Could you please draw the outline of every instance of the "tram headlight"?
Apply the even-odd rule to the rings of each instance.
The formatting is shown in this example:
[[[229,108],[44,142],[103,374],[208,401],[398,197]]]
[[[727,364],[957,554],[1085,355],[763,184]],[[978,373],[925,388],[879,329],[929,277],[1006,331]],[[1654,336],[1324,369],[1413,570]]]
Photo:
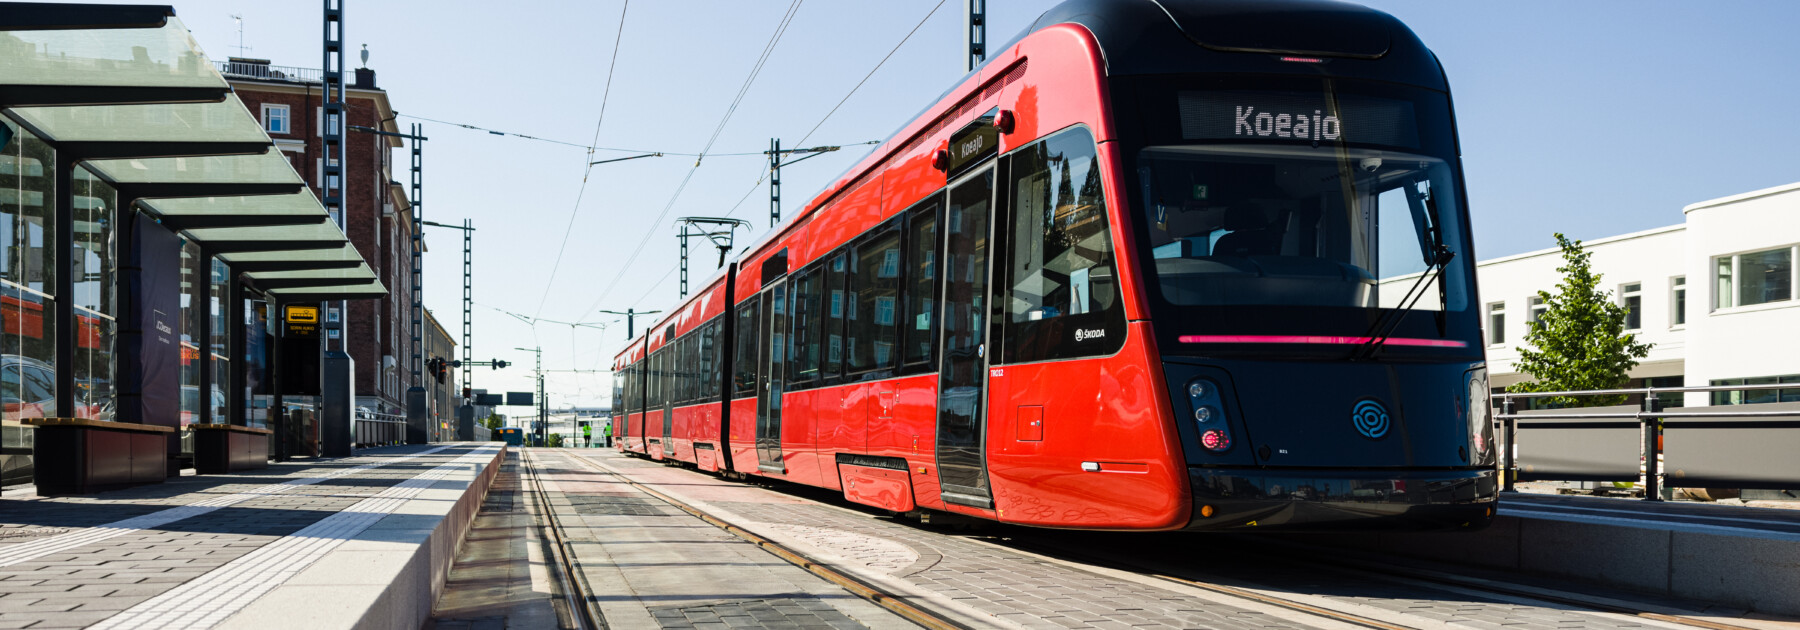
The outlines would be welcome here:
[[[1229,435],[1227,431],[1223,429],[1211,429],[1202,433],[1201,438],[1202,445],[1207,449],[1214,452],[1222,452],[1230,449],[1232,443]]]
[[[1485,368],[1468,371],[1466,378],[1467,388],[1467,404],[1466,413],[1472,451],[1476,462],[1485,461],[1492,446],[1493,433],[1492,428],[1490,393]]]
[[[1232,442],[1228,426],[1222,421],[1225,417],[1221,390],[1216,382],[1209,379],[1201,378],[1189,382],[1187,386],[1194,420],[1201,429],[1200,440],[1203,447],[1211,452],[1223,452],[1231,448]]]

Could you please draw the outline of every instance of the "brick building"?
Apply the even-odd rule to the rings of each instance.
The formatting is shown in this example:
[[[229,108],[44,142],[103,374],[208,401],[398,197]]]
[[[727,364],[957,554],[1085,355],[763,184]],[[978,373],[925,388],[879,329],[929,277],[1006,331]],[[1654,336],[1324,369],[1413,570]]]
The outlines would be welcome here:
[[[355,359],[357,406],[384,413],[404,414],[406,390],[413,385],[409,363],[412,351],[409,329],[412,282],[410,271],[413,226],[410,200],[399,178],[410,178],[410,164],[394,162],[392,150],[402,148],[402,139],[352,131],[346,135],[347,179],[343,191],[346,216],[344,232],[390,292],[387,298],[350,302],[346,318],[344,348]],[[241,100],[320,198],[322,179],[322,83],[317,69],[272,66],[268,60],[232,58],[218,66]],[[347,124],[399,133],[388,94],[377,86],[373,69],[358,68],[353,82],[345,86]]]
[[[434,441],[456,440],[456,412],[461,400],[458,382],[459,371],[448,364],[457,359],[457,345],[450,334],[441,324],[430,309],[424,309],[424,342],[426,369],[425,381],[427,405],[427,413]]]

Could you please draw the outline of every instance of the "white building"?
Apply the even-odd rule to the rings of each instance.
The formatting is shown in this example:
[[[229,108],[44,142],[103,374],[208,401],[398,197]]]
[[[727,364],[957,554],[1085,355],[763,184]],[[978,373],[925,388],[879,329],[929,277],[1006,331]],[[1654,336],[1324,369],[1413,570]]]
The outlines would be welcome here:
[[[1800,182],[1688,205],[1684,224],[1583,242],[1604,289],[1631,312],[1626,323],[1640,340],[1653,344],[1650,353],[1631,374],[1633,386],[1800,383],[1800,269],[1794,263],[1800,256]],[[1477,268],[1491,385],[1499,388],[1526,379],[1514,367],[1530,321],[1540,308],[1536,291],[1556,292],[1562,257],[1556,248],[1479,262]],[[1799,387],[1789,390],[1722,394],[1718,403],[1800,401]],[[1687,394],[1688,406],[1711,405],[1715,397],[1707,394]]]

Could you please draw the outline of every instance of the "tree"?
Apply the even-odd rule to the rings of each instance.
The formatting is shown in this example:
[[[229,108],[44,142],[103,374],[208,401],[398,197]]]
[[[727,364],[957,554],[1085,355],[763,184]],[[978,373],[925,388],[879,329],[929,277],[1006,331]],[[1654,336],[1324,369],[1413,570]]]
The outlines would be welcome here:
[[[1602,276],[1591,271],[1591,253],[1584,251],[1580,241],[1571,241],[1560,233],[1555,233],[1565,264],[1556,270],[1564,275],[1555,294],[1545,291],[1537,292],[1547,309],[1535,320],[1529,323],[1526,344],[1519,348],[1518,369],[1533,379],[1507,387],[1509,392],[1545,392],[1620,388],[1628,383],[1630,370],[1649,352],[1651,345],[1638,342],[1634,335],[1623,333],[1626,311],[1598,288]],[[1616,405],[1625,402],[1626,396],[1586,396],[1582,397],[1557,397],[1546,400],[1549,404],[1568,407]]]
[[[562,434],[553,434],[548,435],[548,447],[553,448],[559,448],[563,447],[564,437]]]
[[[504,420],[498,413],[494,413],[482,420],[483,426],[491,430],[502,428]]]

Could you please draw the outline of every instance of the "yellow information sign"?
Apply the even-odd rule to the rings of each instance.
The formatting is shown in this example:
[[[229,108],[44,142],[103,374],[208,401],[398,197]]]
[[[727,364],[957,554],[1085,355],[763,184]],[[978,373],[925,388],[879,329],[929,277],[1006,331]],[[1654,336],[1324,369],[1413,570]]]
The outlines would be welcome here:
[[[317,324],[319,320],[319,308],[312,306],[304,306],[290,305],[286,307],[286,318],[288,323],[293,324]]]

